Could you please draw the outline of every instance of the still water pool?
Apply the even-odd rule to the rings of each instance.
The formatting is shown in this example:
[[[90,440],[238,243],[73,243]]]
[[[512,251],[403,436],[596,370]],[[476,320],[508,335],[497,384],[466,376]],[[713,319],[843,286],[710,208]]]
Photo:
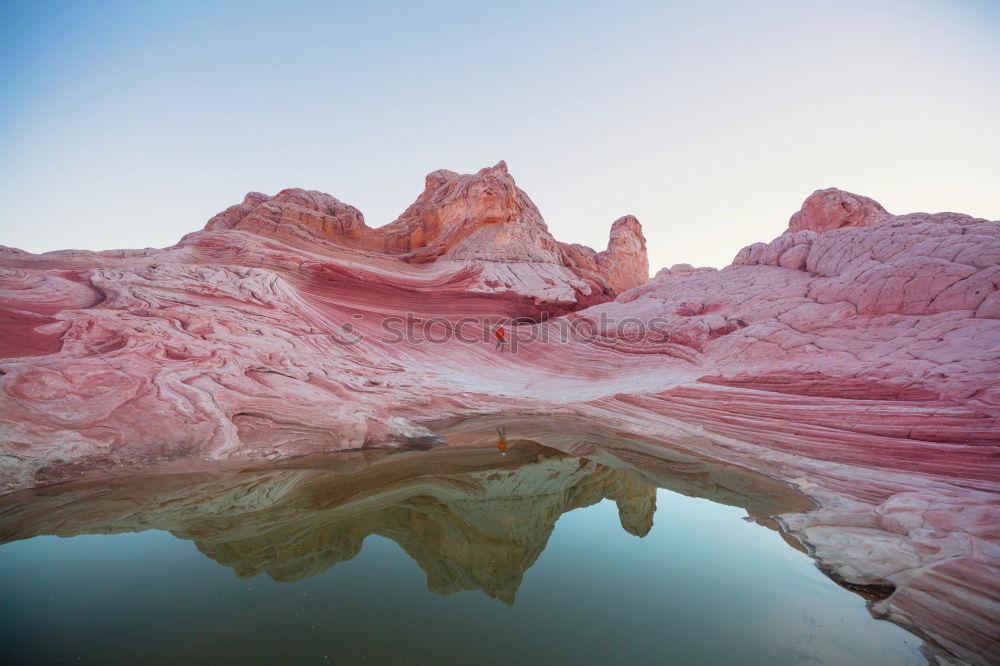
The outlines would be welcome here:
[[[806,554],[790,546],[767,516],[801,500],[761,493],[759,479],[689,460],[649,469],[605,453],[582,458],[521,441],[502,457],[489,450],[435,451],[239,473],[141,478],[20,493],[0,501],[0,661],[6,664],[802,664],[921,664],[920,640],[899,627],[870,617],[863,599],[826,578]]]

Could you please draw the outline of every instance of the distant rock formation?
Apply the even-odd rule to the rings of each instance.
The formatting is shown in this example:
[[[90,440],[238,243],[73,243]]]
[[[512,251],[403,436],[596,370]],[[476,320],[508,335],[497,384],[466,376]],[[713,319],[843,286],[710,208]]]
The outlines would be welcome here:
[[[360,211],[324,193],[287,188],[272,198],[252,191],[243,201],[209,220],[205,230],[239,229],[307,247],[322,243],[397,256],[412,264],[465,262],[477,267],[481,275],[472,289],[490,293],[509,291],[569,309],[604,301],[647,280],[650,272],[640,223],[632,216],[622,217],[613,224],[607,249],[598,253],[585,246],[558,243],[549,232],[537,207],[512,179],[504,162],[465,176],[445,169],[428,174],[423,193],[395,222],[377,229],[368,228]]]
[[[793,214],[789,221],[787,233],[809,230],[819,233],[844,227],[869,227],[891,216],[879,203],[867,197],[850,193],[834,188],[829,188],[824,190],[817,190],[805,200],[800,210]]]

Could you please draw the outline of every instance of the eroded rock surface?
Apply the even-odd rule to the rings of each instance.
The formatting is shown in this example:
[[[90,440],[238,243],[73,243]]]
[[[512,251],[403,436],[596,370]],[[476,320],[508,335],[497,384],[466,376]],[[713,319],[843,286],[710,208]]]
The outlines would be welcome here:
[[[509,293],[570,309],[605,300],[648,279],[648,264],[641,226],[633,216],[625,216],[613,223],[607,249],[598,253],[585,246],[558,243],[549,232],[537,207],[512,179],[503,161],[494,166],[466,176],[444,169],[427,175],[425,188],[415,202],[394,222],[376,229],[368,228],[360,211],[324,193],[287,188],[272,198],[255,192],[209,221],[205,230],[244,230],[308,248],[319,243],[392,255],[412,264],[439,263],[457,272],[467,264],[479,272],[470,288],[490,294]]]
[[[867,197],[850,193],[833,187],[815,192],[806,199],[800,210],[793,214],[789,221],[788,232],[793,233],[805,230],[823,232],[844,227],[867,227],[878,223],[891,216],[878,202]]]
[[[133,469],[193,469],[363,448],[438,446],[437,422],[471,415],[529,413],[593,424],[593,432],[630,433],[651,440],[685,441],[690,449],[755,469],[801,488],[820,508],[780,518],[812,548],[821,566],[846,582],[895,588],[874,610],[919,632],[949,653],[978,664],[1000,660],[995,636],[1000,614],[1000,507],[1000,223],[954,213],[891,215],[871,199],[835,190],[815,192],[776,240],[745,247],[724,270],[675,266],[648,281],[644,242],[634,217],[616,221],[605,252],[556,242],[502,163],[472,175],[433,172],[416,202],[391,225],[371,230],[356,209],[318,192],[286,190],[273,197],[254,193],[169,249],[101,252],[67,251],[35,255],[8,248],[0,251],[0,401],[0,488],[5,491]],[[489,333],[499,319],[508,322],[510,345],[498,352]],[[573,427],[579,445],[601,436]]]

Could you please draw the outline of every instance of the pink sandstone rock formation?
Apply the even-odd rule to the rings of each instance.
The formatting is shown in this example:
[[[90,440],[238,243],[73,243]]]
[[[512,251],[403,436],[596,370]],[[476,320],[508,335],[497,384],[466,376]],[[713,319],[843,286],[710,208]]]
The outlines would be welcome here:
[[[238,229],[273,238],[307,249],[330,245],[391,255],[413,264],[435,263],[453,270],[476,267],[475,282],[465,288],[490,294],[511,294],[530,299],[545,311],[560,313],[605,300],[648,280],[648,264],[641,227],[633,216],[622,217],[613,224],[607,250],[598,253],[585,246],[560,244],[551,236],[536,205],[518,188],[503,161],[472,176],[441,169],[428,175],[423,193],[395,222],[377,229],[368,228],[359,210],[321,192],[287,189],[272,198],[255,192],[210,220],[205,230]]]
[[[8,248],[0,250],[0,426],[0,491],[137,470],[190,470],[373,447],[426,447],[452,441],[439,422],[476,415],[490,434],[489,416],[529,424],[533,441],[565,450],[577,446],[613,447],[627,433],[639,438],[631,448],[651,458],[667,455],[667,443],[778,478],[812,497],[818,508],[777,518],[810,549],[820,566],[845,583],[893,588],[872,610],[916,631],[943,653],[975,664],[1000,661],[996,630],[1000,614],[1000,223],[953,213],[892,216],[870,199],[830,189],[812,194],[779,238],[742,249],[731,266],[718,270],[677,265],[649,280],[639,222],[628,216],[615,223],[606,252],[555,242],[537,210],[501,164],[473,175],[436,171],[415,203],[386,228],[370,229],[356,209],[318,192],[286,189],[274,197],[253,193],[168,249],[100,252],[68,251],[35,255]],[[511,328],[509,350],[496,352],[489,331],[501,319]]]
[[[793,214],[789,221],[788,234],[804,230],[811,230],[819,233],[844,227],[867,227],[884,220],[891,215],[878,203],[870,198],[842,191],[836,188],[830,188],[823,190],[817,190],[805,200],[800,210]]]

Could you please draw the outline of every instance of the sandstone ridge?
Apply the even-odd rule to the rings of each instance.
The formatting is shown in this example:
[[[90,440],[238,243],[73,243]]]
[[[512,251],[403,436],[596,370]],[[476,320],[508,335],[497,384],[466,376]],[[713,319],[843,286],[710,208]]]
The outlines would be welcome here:
[[[568,288],[559,300],[565,304],[591,304],[612,298],[618,293],[646,281],[649,270],[644,237],[639,222],[632,216],[622,217],[613,224],[607,249],[599,253],[585,246],[558,243],[549,232],[536,205],[515,183],[504,161],[470,175],[442,169],[427,175],[425,189],[396,221],[379,228],[368,228],[360,211],[324,193],[290,188],[272,197],[251,191],[243,201],[210,219],[205,230],[236,229],[306,246],[329,242],[337,246],[395,256],[414,264],[467,262],[480,266],[486,276],[481,283],[487,292],[514,281],[534,286],[536,292],[550,292],[557,284]],[[488,264],[506,264],[500,270]]]

